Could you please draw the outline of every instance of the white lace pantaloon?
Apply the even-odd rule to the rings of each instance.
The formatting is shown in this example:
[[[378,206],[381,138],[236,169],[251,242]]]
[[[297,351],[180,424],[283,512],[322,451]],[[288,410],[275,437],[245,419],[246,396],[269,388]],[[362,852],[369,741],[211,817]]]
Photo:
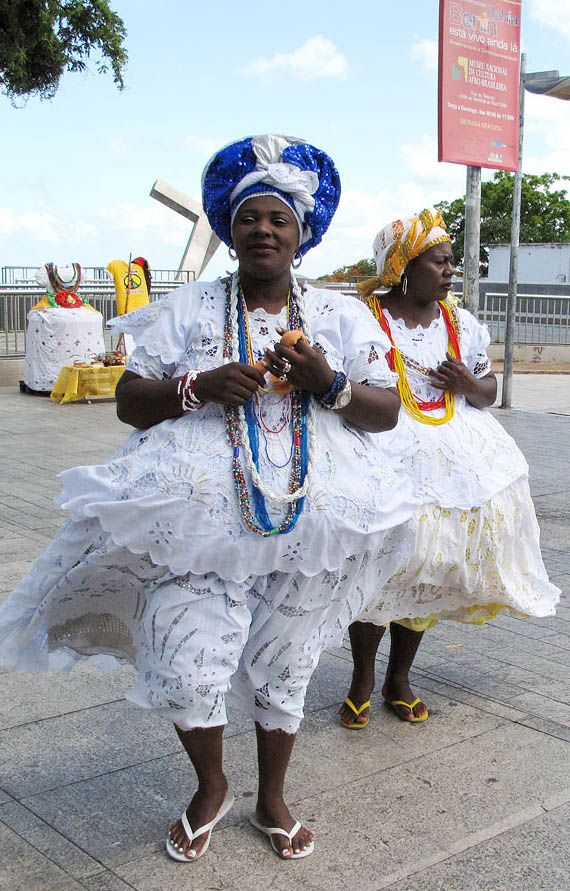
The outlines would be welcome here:
[[[107,656],[131,663],[138,671],[138,681],[126,697],[143,708],[151,709],[185,729],[226,724],[225,697],[229,690],[236,703],[265,729],[296,733],[302,717],[306,689],[324,646],[341,640],[344,631],[367,604],[366,591],[378,591],[402,564],[402,547],[410,538],[405,526],[387,532],[379,549],[344,559],[338,571],[322,571],[314,576],[277,571],[240,582],[224,581],[216,573],[175,575],[167,567],[155,565],[146,554],[136,554],[115,544],[96,519],[67,522],[3,607],[0,647],[4,666],[18,670],[68,669],[79,659]]]

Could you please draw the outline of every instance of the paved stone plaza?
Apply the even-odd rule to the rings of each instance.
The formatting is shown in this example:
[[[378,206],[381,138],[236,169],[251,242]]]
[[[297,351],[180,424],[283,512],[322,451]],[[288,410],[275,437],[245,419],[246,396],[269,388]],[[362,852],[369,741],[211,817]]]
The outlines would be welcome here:
[[[246,820],[255,802],[255,742],[253,728],[236,714],[226,733],[226,769],[237,803],[216,829],[208,855],[194,864],[176,864],[164,854],[165,833],[194,793],[193,772],[172,728],[122,700],[122,692],[133,676],[130,668],[105,674],[85,665],[68,676],[2,674],[0,689],[0,884],[1,891],[121,891],[302,891],[381,891],[564,891],[570,887],[568,840],[570,833],[570,555],[568,548],[570,485],[570,416],[544,410],[570,411],[570,398],[551,391],[552,377],[544,375],[531,394],[517,381],[513,403],[543,411],[494,411],[528,456],[546,566],[564,595],[556,618],[522,620],[506,617],[474,630],[449,622],[427,632],[416,662],[412,683],[431,709],[428,723],[414,726],[400,722],[374,695],[370,726],[360,733],[343,730],[336,715],[349,684],[351,661],[347,647],[326,652],[313,680],[288,779],[288,797],[295,813],[316,832],[315,855],[296,863],[280,861]],[[111,402],[59,406],[3,387],[0,391],[0,432],[3,466],[0,501],[0,600],[9,592],[63,521],[52,500],[60,488],[55,474],[69,465],[102,461],[127,437]],[[378,656],[378,688],[386,660],[387,642]],[[570,378],[564,375],[565,394],[570,394]]]

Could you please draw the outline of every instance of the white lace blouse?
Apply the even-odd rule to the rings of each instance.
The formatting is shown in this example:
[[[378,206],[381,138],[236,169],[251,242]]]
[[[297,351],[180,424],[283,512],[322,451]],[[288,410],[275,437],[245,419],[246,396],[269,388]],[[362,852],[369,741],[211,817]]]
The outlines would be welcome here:
[[[454,417],[444,425],[430,426],[416,421],[401,407],[397,428],[379,435],[381,449],[393,458],[401,457],[412,478],[416,495],[424,502],[435,503],[446,508],[467,508],[481,505],[511,483],[528,473],[527,462],[515,442],[487,409],[477,409],[470,405],[463,396],[456,396]],[[401,352],[424,368],[434,368],[445,359],[448,346],[447,330],[441,314],[427,327],[407,328],[402,319],[393,319],[388,311],[384,310],[396,345]],[[490,339],[487,328],[464,309],[459,309],[461,358],[476,377],[483,377],[492,369],[486,352]],[[431,386],[420,370],[407,367],[408,380],[415,395],[426,401],[437,400],[443,392]],[[432,416],[442,416],[444,409],[428,413]]]
[[[74,468],[62,474],[63,490],[58,502],[76,519],[95,515],[114,541],[135,553],[149,553],[154,563],[166,565],[176,574],[214,572],[226,580],[242,581],[250,575],[294,568],[307,576],[338,568],[346,557],[375,548],[384,531],[409,519],[415,503],[409,479],[400,471],[401,456],[371,460],[379,434],[369,434],[344,422],[339,414],[317,408],[312,485],[296,527],[287,534],[262,538],[244,526],[238,507],[232,472],[232,449],[228,439],[223,406],[209,403],[202,409],[131,434],[125,446],[103,466]],[[183,285],[164,300],[114,320],[113,328],[133,335],[137,346],[127,367],[141,376],[157,379],[180,376],[188,369],[206,370],[223,364],[225,290],[221,281]],[[314,340],[321,345],[332,368],[343,369],[352,380],[379,387],[393,387],[396,380],[385,360],[388,341],[365,306],[349,297],[308,287],[302,297]],[[291,444],[290,402],[271,391],[255,400],[259,434],[259,471],[273,491],[286,491],[290,472]],[[250,334],[255,357],[278,340],[275,328],[286,323],[284,312],[277,317],[258,310],[249,314]],[[283,506],[267,504],[272,519],[283,518]]]

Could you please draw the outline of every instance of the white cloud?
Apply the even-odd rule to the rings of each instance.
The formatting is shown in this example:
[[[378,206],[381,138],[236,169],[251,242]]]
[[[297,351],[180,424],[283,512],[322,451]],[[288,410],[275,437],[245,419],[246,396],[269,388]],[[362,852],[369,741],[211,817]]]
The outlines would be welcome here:
[[[564,0],[527,0],[530,17],[545,27],[551,28],[567,38],[570,38],[570,5]]]
[[[195,137],[186,137],[182,145],[187,148],[196,155],[203,157],[208,160],[220,149],[220,145],[219,140],[213,140],[205,138]]]
[[[120,243],[124,254],[126,244],[129,250],[140,251],[139,245],[144,244],[152,266],[151,250],[165,247],[174,249],[177,263],[182,254],[192,230],[192,222],[156,201],[149,204],[120,203],[100,209],[95,219],[100,241]]]
[[[124,202],[99,209],[97,216],[105,225],[121,231],[140,232],[157,231],[162,228],[189,228],[191,224],[181,216],[153,201],[152,204],[140,205]]]
[[[404,143],[400,150],[407,171],[413,175],[415,184],[420,190],[421,194],[432,194],[427,204],[431,204],[442,199],[448,200],[448,195],[453,194],[453,198],[465,192],[465,166],[442,162],[438,162],[437,140],[433,137],[425,134],[412,143]]]
[[[525,97],[525,127],[523,153],[523,171],[527,173],[540,174],[546,172],[556,172],[560,174],[570,174],[570,102],[526,92]]]
[[[5,236],[13,236],[18,238],[35,240],[42,244],[56,244],[61,237],[63,229],[67,227],[69,223],[59,219],[51,213],[35,212],[20,212],[16,213],[7,208],[0,208],[0,232]]]
[[[132,144],[127,139],[121,137],[113,140],[108,145],[109,150],[112,154],[122,158],[126,158],[131,156]]]
[[[377,232],[389,222],[403,215],[414,214],[440,200],[452,200],[464,194],[465,188],[465,168],[458,165],[441,164],[442,171],[436,183],[429,179],[416,179],[410,176],[411,171],[402,164],[402,175],[404,179],[392,188],[371,193],[348,187],[343,192],[337,213],[321,245],[309,253],[303,263],[302,272],[310,276],[318,276],[361,259],[372,257],[372,243]]]
[[[192,223],[157,202],[149,200],[140,204],[119,203],[95,210],[88,217],[72,216],[63,208],[51,209],[50,213],[29,211],[16,213],[6,208],[0,208],[0,233],[6,254],[12,264],[24,263],[28,265],[52,260],[59,263],[77,261],[85,265],[103,265],[115,258],[128,259],[129,252],[145,254],[152,265],[177,266],[191,232]],[[152,261],[154,256],[163,258],[157,263]]]
[[[410,57],[414,60],[419,62],[424,71],[436,71],[438,67],[438,41],[431,39],[421,39],[412,44],[410,51]]]
[[[319,78],[334,78],[340,80],[346,78],[349,68],[348,61],[336,48],[330,40],[321,36],[316,36],[309,39],[299,48],[289,53],[276,53],[272,58],[258,58],[241,70],[243,74],[254,76],[266,76],[284,74],[302,82],[306,82]]]

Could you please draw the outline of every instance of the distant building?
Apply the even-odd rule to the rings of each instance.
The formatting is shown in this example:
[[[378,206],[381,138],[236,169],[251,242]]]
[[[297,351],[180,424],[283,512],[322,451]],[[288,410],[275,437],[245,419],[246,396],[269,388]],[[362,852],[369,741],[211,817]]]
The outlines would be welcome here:
[[[570,280],[570,243],[532,243],[520,244],[519,250],[518,281],[527,284],[568,284]],[[508,282],[509,278],[510,250],[510,244],[487,245],[489,256],[488,281],[496,282]]]

